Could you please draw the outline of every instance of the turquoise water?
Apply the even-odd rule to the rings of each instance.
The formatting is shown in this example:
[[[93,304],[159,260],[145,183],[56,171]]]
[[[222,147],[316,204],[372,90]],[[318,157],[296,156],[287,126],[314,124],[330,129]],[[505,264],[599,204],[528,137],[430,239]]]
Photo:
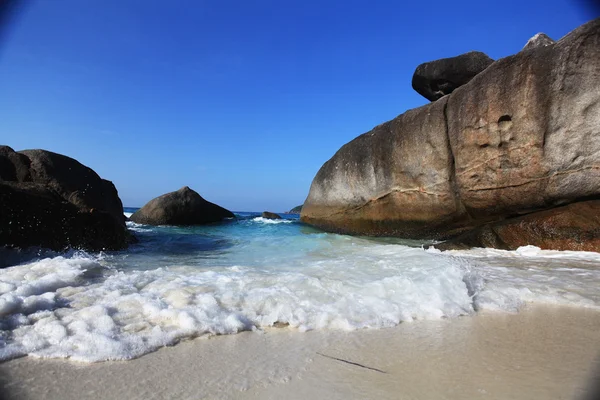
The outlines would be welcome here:
[[[126,251],[122,252],[124,262],[120,265],[124,268],[134,267],[144,269],[167,265],[174,262],[182,262],[201,268],[209,268],[239,264],[251,267],[259,267],[269,264],[275,267],[279,258],[301,258],[305,253],[323,246],[327,242],[319,243],[328,235],[301,223],[297,214],[281,214],[283,220],[269,220],[260,218],[261,213],[237,212],[237,219],[209,225],[190,227],[151,227],[128,223],[139,239],[139,243],[132,246]],[[115,261],[119,260],[119,255],[115,255]]]
[[[600,253],[542,251],[529,245],[513,252],[486,249],[441,253],[420,242],[356,237],[326,233],[302,224],[297,215],[283,215],[283,220],[265,220],[257,213],[236,213],[237,218],[216,224],[193,227],[154,227],[127,222],[140,241],[125,251],[92,253],[73,250],[62,254],[44,251],[0,251],[5,264],[14,265],[0,270],[0,360],[26,355],[93,361],[130,359],[181,340],[199,336],[261,330],[274,325],[286,325],[295,331],[377,329],[429,319],[468,317],[480,311],[515,312],[529,302],[598,308],[600,304]],[[126,216],[135,209],[125,209]]]
[[[328,258],[327,254],[335,253],[337,246],[352,243],[401,243],[419,247],[422,242],[394,239],[378,240],[331,234],[316,229],[300,222],[298,214],[281,214],[282,220],[270,220],[261,218],[261,213],[251,212],[236,212],[236,219],[210,225],[190,227],[150,227],[128,222],[129,228],[135,232],[139,242],[120,254],[113,254],[113,262],[121,268],[150,269],[175,263],[182,263],[200,268],[210,268],[237,265],[258,268],[273,268],[274,270],[299,269],[316,259]],[[136,208],[125,208],[126,214],[134,212]]]

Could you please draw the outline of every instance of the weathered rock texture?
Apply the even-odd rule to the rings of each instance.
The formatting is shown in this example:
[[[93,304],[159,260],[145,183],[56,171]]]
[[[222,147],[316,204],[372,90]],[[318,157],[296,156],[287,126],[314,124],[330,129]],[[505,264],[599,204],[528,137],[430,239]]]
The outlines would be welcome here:
[[[527,244],[532,243],[543,249],[589,251],[598,251],[600,247],[600,200],[573,203],[568,205],[504,220],[497,223],[483,225],[467,233],[434,246],[442,250],[455,249],[466,249],[474,247],[484,247],[511,250],[523,245],[523,238],[527,238]]]
[[[271,219],[281,219],[283,218],[279,215],[278,214],[266,211],[261,214],[262,218]]]
[[[421,64],[416,69],[412,79],[412,88],[430,101],[434,101],[446,95],[451,93],[457,88],[467,83],[475,76],[487,68],[494,60],[481,52],[472,51],[455,57],[441,59]]]
[[[555,43],[555,41],[545,34],[543,33],[539,33],[530,38],[526,44],[523,48],[522,51],[524,51],[540,47],[551,45]]]
[[[342,233],[440,239],[449,238],[484,225],[580,201],[600,198],[600,18],[584,25],[552,45],[538,47],[497,61],[449,96],[430,104],[407,112],[358,137],[341,148],[317,173],[302,211],[301,220],[324,229]],[[574,229],[562,229],[557,224],[553,235],[556,244],[561,234],[566,235],[562,243],[568,243]],[[525,229],[519,244],[537,244],[540,240],[527,236]],[[587,237],[582,232],[591,229],[589,224],[581,227],[580,238]],[[539,214],[540,223],[549,219],[544,214]],[[535,225],[535,214],[531,214],[530,225]]]
[[[227,210],[202,198],[198,193],[185,186],[177,191],[168,193],[158,197],[150,201],[140,209],[130,216],[130,220],[138,223],[152,225],[198,225],[220,221],[226,218],[234,218],[234,214]]]
[[[100,178],[94,171],[75,160],[66,156],[42,150],[31,150],[16,152],[8,146],[0,146],[0,244],[20,247],[37,246],[60,250],[69,247],[91,250],[114,249],[124,248],[132,239],[126,228],[121,201],[112,182]]]

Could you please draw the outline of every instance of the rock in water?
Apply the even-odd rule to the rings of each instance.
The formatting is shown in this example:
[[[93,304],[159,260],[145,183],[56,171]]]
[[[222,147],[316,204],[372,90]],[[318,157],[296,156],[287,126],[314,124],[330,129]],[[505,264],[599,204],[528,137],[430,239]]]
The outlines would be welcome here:
[[[226,218],[235,218],[234,214],[227,210],[202,198],[198,193],[185,186],[177,191],[168,193],[158,197],[150,201],[130,217],[131,221],[138,223],[152,225],[198,225],[221,221]]]
[[[126,228],[121,201],[113,184],[109,181],[100,178],[94,171],[75,160],[66,156],[42,150],[32,150],[17,152],[7,146],[0,146],[0,245],[20,247],[37,246],[58,250],[70,247],[96,251],[106,249],[115,250],[125,248],[132,239]]]
[[[279,215],[278,214],[266,211],[261,214],[262,218],[271,219],[281,219],[283,218]]]
[[[530,38],[526,44],[523,48],[522,51],[533,49],[538,47],[542,47],[554,44],[556,42],[544,33],[539,33]]]
[[[435,239],[449,238],[489,223],[495,223],[519,216],[600,197],[600,39],[600,18],[578,28],[551,46],[543,46],[496,61],[468,83],[441,100],[407,112],[344,145],[317,173],[302,211],[301,220],[326,230],[353,234]],[[577,236],[582,242],[595,235],[590,224],[582,225],[580,216],[567,223],[556,224],[557,218],[539,218],[553,225],[555,243],[574,243],[566,239]],[[536,244],[541,240],[526,229],[521,229],[520,244]],[[578,216],[593,209],[589,207],[578,210]]]
[[[289,211],[287,212],[290,214],[300,214],[302,209],[303,205],[300,205],[293,208]]]
[[[471,79],[491,65],[495,61],[484,53],[473,51],[454,57],[441,59],[424,63],[418,66],[415,71],[412,80],[412,88],[430,101],[434,101],[453,92],[457,88],[468,83]]]

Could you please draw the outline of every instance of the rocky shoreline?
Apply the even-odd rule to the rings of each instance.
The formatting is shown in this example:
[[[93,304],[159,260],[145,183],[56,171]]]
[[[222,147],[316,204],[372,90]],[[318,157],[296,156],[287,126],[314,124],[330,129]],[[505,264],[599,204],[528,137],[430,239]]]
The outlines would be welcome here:
[[[44,150],[27,150],[17,152],[7,146],[0,146],[0,246],[15,248],[37,247],[60,251],[71,248],[91,251],[122,250],[138,240],[126,227],[122,203],[112,182],[101,178],[93,170],[70,157]],[[193,225],[217,222],[227,218],[235,218],[234,214],[218,205],[208,202],[187,186],[178,191],[169,193],[152,200],[130,217],[133,222],[155,225]]]
[[[494,61],[479,51],[422,64],[417,68],[411,85],[432,103],[412,110],[378,126],[343,146],[316,174],[305,203],[289,212],[301,212],[301,221],[327,231],[349,234],[446,241],[437,246],[441,249],[484,247],[511,249],[530,244],[546,249],[600,251],[600,18],[579,27],[556,42],[541,33],[533,37],[518,54]],[[7,146],[0,146],[0,246],[21,247],[35,246],[57,250],[76,248],[94,251],[125,249],[135,238],[126,228],[122,203],[113,184],[73,158],[43,150],[15,151]],[[152,225],[191,225],[211,223],[234,217],[232,212],[208,201],[186,186],[152,200],[130,217],[132,221]],[[264,218],[277,218],[275,214],[265,213]]]

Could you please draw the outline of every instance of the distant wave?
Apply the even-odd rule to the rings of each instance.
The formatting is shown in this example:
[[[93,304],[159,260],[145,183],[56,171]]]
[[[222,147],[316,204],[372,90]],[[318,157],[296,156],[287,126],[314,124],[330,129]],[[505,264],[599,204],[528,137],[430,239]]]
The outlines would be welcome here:
[[[293,220],[283,219],[271,219],[260,217],[256,217],[252,219],[252,221],[267,224],[275,224],[286,223],[290,223],[294,222]]]

